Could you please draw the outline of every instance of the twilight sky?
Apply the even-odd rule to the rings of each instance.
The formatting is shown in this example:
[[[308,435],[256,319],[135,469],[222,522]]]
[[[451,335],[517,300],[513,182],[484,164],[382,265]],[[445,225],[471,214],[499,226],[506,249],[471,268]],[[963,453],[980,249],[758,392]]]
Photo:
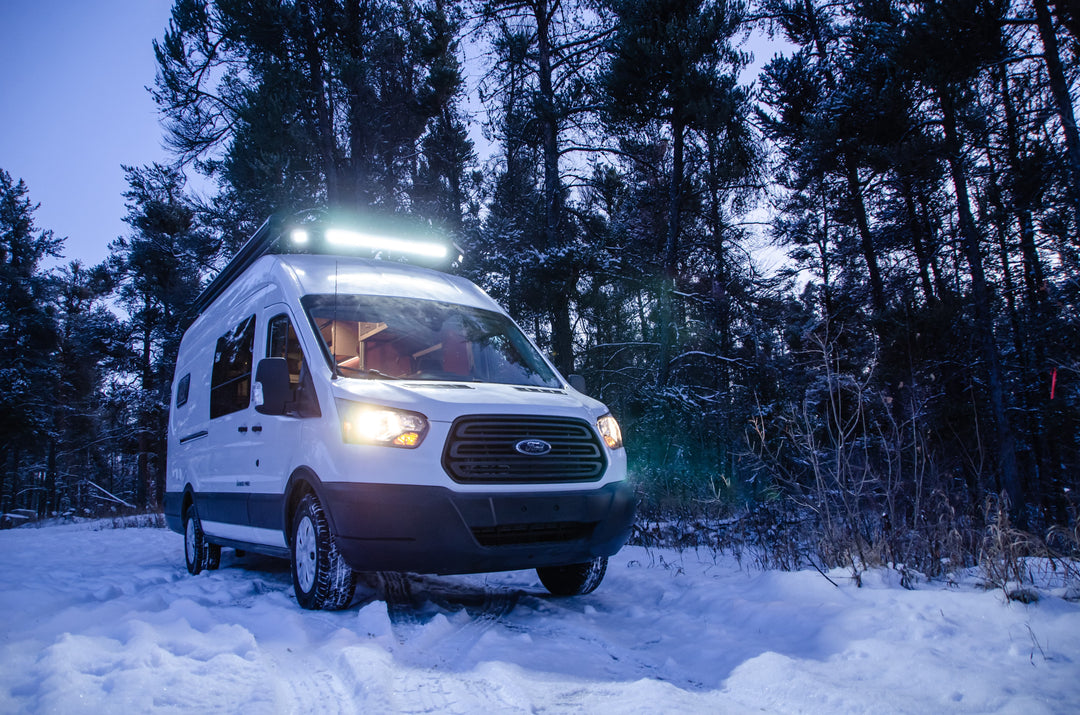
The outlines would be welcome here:
[[[25,179],[32,202],[41,204],[35,215],[36,226],[66,237],[65,260],[79,259],[90,265],[105,259],[108,242],[126,232],[124,198],[125,183],[121,164],[140,165],[169,160],[162,144],[155,106],[145,88],[153,84],[156,69],[151,41],[164,35],[173,0],[0,0],[0,167],[15,179]]]
[[[156,108],[145,87],[153,85],[156,67],[151,41],[164,35],[173,0],[0,0],[0,168],[28,184],[30,201],[41,205],[35,213],[36,226],[66,238],[64,263],[77,259],[90,266],[106,258],[110,241],[127,232],[123,194],[127,187],[121,164],[138,166],[171,160],[163,146]],[[757,68],[771,57],[778,44],[757,35],[746,49],[756,50]],[[205,194],[210,184],[196,175],[191,181],[197,192]],[[474,126],[474,142],[483,145],[478,126]]]

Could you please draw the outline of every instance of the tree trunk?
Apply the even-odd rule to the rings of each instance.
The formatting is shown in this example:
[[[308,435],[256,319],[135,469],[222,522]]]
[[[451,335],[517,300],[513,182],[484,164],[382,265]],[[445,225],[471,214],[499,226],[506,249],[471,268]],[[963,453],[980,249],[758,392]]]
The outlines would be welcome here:
[[[1022,398],[1025,404],[1026,431],[1030,436],[1032,450],[1036,463],[1034,496],[1048,511],[1062,506],[1061,491],[1056,488],[1056,475],[1060,474],[1060,460],[1054,458],[1055,446],[1048,434],[1044,417],[1051,409],[1048,392],[1043,389],[1043,369],[1046,364],[1046,347],[1042,329],[1044,318],[1049,309],[1045,287],[1046,278],[1035,241],[1034,221],[1031,206],[1032,201],[1029,187],[1016,185],[1015,180],[1011,204],[1019,229],[1025,304],[1028,309],[1017,351],[1025,363],[1025,374],[1031,376],[1026,382]],[[1008,73],[1003,65],[997,71],[1005,118],[1007,157],[1012,174],[1016,177],[1023,176],[1021,137],[1018,120],[1009,90]]]
[[[1044,50],[1044,58],[1056,109],[1064,131],[1067,159],[1070,175],[1070,196],[1072,200],[1077,226],[1080,226],[1080,136],[1066,79],[1061,62],[1057,38],[1052,18],[1047,6],[1047,0],[1033,0],[1036,16],[1036,21]]]
[[[920,281],[928,305],[934,304],[936,297],[930,277],[931,258],[927,250],[923,227],[918,215],[915,204],[914,193],[910,177],[901,176],[901,192],[904,199],[913,250],[916,256]]]
[[[558,122],[555,109],[555,101],[552,77],[550,33],[547,0],[537,0],[535,7],[535,17],[537,28],[537,50],[539,97],[540,101],[539,116],[543,153],[544,179],[543,185],[545,248],[549,249],[557,245],[559,217],[558,192],[559,179],[558,168]]]
[[[323,65],[308,2],[300,3],[304,41],[304,59],[308,66],[310,92],[315,101],[315,108],[317,124],[315,129],[326,186],[328,203],[333,206],[340,200],[337,163],[335,153],[335,139],[331,109],[328,102],[323,69]]]
[[[826,324],[830,321],[835,313],[832,296],[832,275],[830,259],[829,240],[831,227],[829,215],[830,205],[827,189],[825,182],[821,181],[820,186],[822,231],[820,239],[817,243],[818,255],[821,266],[822,288],[822,311]]]
[[[149,397],[153,388],[152,359],[151,346],[151,330],[148,322],[151,308],[148,301],[144,311],[146,317],[143,322],[143,348],[141,358],[141,379],[142,403],[138,420],[137,495],[137,505],[141,507],[147,506],[152,483],[149,467],[149,455],[150,445],[149,434],[152,427],[152,416],[146,408],[146,401]]]
[[[39,518],[44,518],[57,509],[58,500],[57,487],[57,466],[56,441],[50,438],[47,462],[47,467],[45,487],[45,497],[39,505]]]
[[[552,357],[556,367],[565,377],[574,373],[574,362],[572,336],[573,330],[573,322],[570,315],[571,307],[570,294],[563,292],[555,292],[551,298],[552,308],[550,312],[552,327]]]
[[[971,274],[971,286],[976,328],[985,365],[991,409],[995,425],[997,461],[1000,488],[1008,495],[1013,512],[1017,515],[1023,515],[1024,495],[1020,484],[1015,449],[1015,440],[1007,413],[1004,384],[994,332],[990,293],[986,280],[981,251],[981,239],[971,211],[966,173],[962,164],[961,147],[956,120],[956,112],[951,87],[937,88],[942,114],[947,158],[956,194],[959,225],[964,250]]]
[[[873,238],[871,232],[856,161],[852,153],[845,153],[846,176],[850,197],[854,209],[857,226],[861,242],[861,249],[867,268],[871,286],[872,306],[876,317],[884,316],[886,305],[883,282],[879,266],[877,261]]]
[[[927,250],[930,261],[930,268],[933,276],[934,284],[938,298],[943,300],[950,292],[949,285],[939,266],[939,261],[934,259],[940,248],[939,242],[927,246]],[[920,224],[928,231],[924,234],[930,239],[934,239],[930,215],[930,199],[925,191],[917,191]]]
[[[7,462],[8,450],[6,446],[0,449],[0,514],[9,510],[7,487],[8,477],[7,472],[4,466]]]
[[[345,191],[351,194],[348,198],[353,205],[362,210],[374,204],[373,176],[371,155],[373,138],[366,125],[366,114],[374,109],[371,104],[374,100],[363,81],[354,74],[344,80],[349,97],[348,116],[348,184]],[[363,33],[361,12],[367,8],[361,2],[350,2],[346,11],[345,36],[352,45],[349,50],[357,66],[366,64],[364,45],[367,38]]]
[[[732,302],[729,283],[732,279],[724,238],[724,228],[721,210],[721,191],[719,177],[722,161],[716,137],[710,137],[708,144],[709,229],[713,236],[713,250],[716,262],[716,273],[712,282],[712,299],[715,305],[713,329],[719,336],[718,345],[721,356],[731,356],[735,350],[733,333]],[[716,413],[716,426],[714,432],[717,438],[717,469],[724,479],[733,479],[735,472],[733,467],[734,451],[729,446],[737,442],[732,436],[733,415],[737,414],[733,402],[731,365],[722,360],[716,367],[716,387],[719,393],[725,396]]]
[[[537,0],[534,9],[537,32],[537,54],[540,107],[538,114],[541,131],[544,173],[543,186],[544,222],[543,251],[551,251],[561,246],[561,209],[558,134],[559,130],[552,74],[550,9],[546,0]],[[575,288],[573,276],[564,274],[547,287],[550,291],[549,301],[552,306],[552,349],[557,368],[566,376],[574,371],[573,339],[570,312]]]
[[[1016,288],[1010,261],[1010,248],[1008,240],[1008,213],[1001,202],[1000,192],[995,190],[994,209],[992,223],[997,235],[1003,285],[1003,290],[1009,322],[1012,329],[1014,348],[1018,357],[1027,364],[1027,340],[1026,331],[1020,317],[1015,298]],[[990,181],[996,181],[997,176],[991,176]]]
[[[1045,281],[1044,272],[1037,252],[1032,214],[1027,197],[1019,194],[1024,187],[1016,187],[1013,192],[1012,203],[1020,228],[1020,242],[1024,265],[1023,273],[1024,277],[1026,302],[1033,313],[1037,313],[1042,302],[1041,297]],[[1003,108],[1006,120],[1006,142],[1009,164],[1014,176],[1021,176],[1023,172],[1021,161],[1020,135],[1016,112],[1009,93],[1008,76],[1005,66],[1000,66],[998,70],[998,77],[1001,90]]]
[[[462,217],[464,212],[465,198],[461,182],[463,167],[458,165],[458,156],[455,155],[448,163],[447,180],[448,178],[452,206],[448,217],[451,223],[451,229],[458,233],[462,227]],[[454,118],[450,110],[449,102],[442,107],[442,114],[441,119],[445,126],[448,135],[453,134]]]
[[[18,500],[21,483],[19,472],[21,457],[21,450],[18,445],[11,451],[11,465],[10,469],[11,479],[11,488],[12,494],[10,502],[10,509],[19,508],[20,505]]]
[[[674,314],[674,295],[678,266],[680,223],[684,161],[685,127],[678,119],[672,118],[672,172],[669,190],[669,205],[668,230],[663,253],[663,284],[660,290],[660,345],[657,384],[661,388],[667,386],[670,376],[670,365],[675,335]]]

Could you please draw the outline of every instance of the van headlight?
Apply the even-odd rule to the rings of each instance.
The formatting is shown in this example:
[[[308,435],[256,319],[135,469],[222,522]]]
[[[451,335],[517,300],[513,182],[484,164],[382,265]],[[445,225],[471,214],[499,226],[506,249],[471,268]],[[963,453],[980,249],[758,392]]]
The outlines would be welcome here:
[[[610,414],[606,414],[598,419],[597,426],[599,432],[605,443],[609,448],[614,449],[623,447],[623,440],[620,428],[615,418]]]
[[[357,444],[380,445],[407,448],[415,448],[421,443],[428,429],[428,422],[425,416],[419,413],[339,399],[337,405],[342,427],[343,440],[347,443]]]

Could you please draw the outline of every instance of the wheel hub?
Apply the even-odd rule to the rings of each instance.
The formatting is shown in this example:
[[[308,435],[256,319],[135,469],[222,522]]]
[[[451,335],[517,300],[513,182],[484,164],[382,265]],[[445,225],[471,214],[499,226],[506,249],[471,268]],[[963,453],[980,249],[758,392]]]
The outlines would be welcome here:
[[[304,516],[298,525],[295,537],[295,562],[298,582],[302,590],[306,593],[311,591],[314,585],[316,568],[316,542],[314,528],[310,517]]]

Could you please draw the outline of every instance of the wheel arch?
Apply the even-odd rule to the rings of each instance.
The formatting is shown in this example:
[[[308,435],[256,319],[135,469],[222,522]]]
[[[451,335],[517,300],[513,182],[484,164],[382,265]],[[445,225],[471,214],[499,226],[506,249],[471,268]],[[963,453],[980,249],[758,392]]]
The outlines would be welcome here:
[[[195,496],[194,489],[189,482],[185,487],[181,500],[180,513],[181,523],[186,525],[188,507],[195,503]]]
[[[316,473],[308,467],[302,466],[294,470],[286,485],[282,504],[283,514],[284,535],[286,544],[291,547],[292,535],[292,524],[298,506],[302,498],[307,494],[314,494],[322,506],[327,518],[332,533],[336,533],[331,512],[323,495],[322,484]]]

